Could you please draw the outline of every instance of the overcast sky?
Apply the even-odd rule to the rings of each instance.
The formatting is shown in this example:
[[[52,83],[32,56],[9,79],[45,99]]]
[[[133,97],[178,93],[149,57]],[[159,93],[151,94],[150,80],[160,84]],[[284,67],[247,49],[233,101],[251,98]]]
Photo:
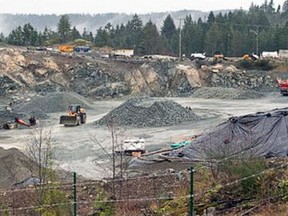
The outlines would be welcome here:
[[[132,13],[143,14],[141,13],[160,12],[175,11],[183,9],[207,11],[223,9],[239,9],[241,8],[247,10],[252,2],[258,5],[263,4],[264,0],[0,0],[0,13],[6,13],[39,14],[58,14],[74,13],[95,14],[112,12],[134,14]],[[282,8],[284,0],[274,0],[275,7],[280,4]]]

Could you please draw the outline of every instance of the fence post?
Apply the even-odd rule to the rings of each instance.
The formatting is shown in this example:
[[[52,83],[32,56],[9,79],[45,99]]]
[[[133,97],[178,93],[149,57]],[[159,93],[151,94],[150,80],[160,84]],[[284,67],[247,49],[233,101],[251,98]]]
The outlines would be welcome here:
[[[76,184],[76,172],[74,172],[73,175],[73,215],[76,216],[77,216],[77,199]]]
[[[190,206],[189,212],[189,216],[194,216],[194,173],[195,171],[192,166],[190,169],[190,193],[189,208]]]

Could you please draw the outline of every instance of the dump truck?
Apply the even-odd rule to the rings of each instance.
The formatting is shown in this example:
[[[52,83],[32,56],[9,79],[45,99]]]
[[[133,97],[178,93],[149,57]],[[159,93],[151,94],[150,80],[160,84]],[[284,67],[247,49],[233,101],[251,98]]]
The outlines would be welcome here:
[[[276,79],[278,86],[280,90],[280,92],[283,96],[287,96],[288,94],[288,79]]]
[[[67,115],[64,115],[60,117],[60,124],[64,124],[64,126],[77,126],[81,124],[85,124],[86,122],[86,117],[87,117],[85,109],[82,108],[81,105],[77,104],[72,104],[68,106],[68,111]]]

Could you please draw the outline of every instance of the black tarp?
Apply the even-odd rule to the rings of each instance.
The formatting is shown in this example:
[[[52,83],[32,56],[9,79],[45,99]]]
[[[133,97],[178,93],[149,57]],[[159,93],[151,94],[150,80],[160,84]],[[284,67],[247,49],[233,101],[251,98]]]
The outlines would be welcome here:
[[[169,158],[182,158],[194,160],[221,159],[225,158],[242,156],[249,157],[255,157],[259,156],[268,157],[281,157],[288,156],[288,108],[284,108],[282,109],[275,109],[268,112],[264,112],[236,117],[231,118],[225,122],[219,125],[212,131],[199,137],[190,144],[179,149],[174,150],[165,155]]]

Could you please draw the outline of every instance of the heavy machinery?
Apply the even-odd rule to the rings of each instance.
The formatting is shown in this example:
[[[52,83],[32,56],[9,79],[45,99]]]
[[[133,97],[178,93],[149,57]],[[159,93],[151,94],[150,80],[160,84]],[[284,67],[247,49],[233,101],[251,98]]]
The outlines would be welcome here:
[[[74,50],[74,46],[70,45],[60,45],[58,48],[60,52],[69,53],[73,52]]]
[[[216,51],[214,55],[214,60],[217,61],[225,60],[225,61],[229,59],[225,58],[224,53],[223,55],[220,51]]]
[[[278,86],[280,90],[280,92],[283,96],[287,96],[288,94],[288,80],[286,79],[278,79],[276,80],[278,85]]]
[[[15,121],[14,122],[10,121],[8,121],[5,123],[4,123],[2,127],[5,129],[17,129],[18,127],[18,125],[22,125],[28,127],[30,127],[36,125],[36,120],[34,116],[33,116],[29,118],[29,123],[28,123],[23,120],[19,118],[15,117]]]
[[[193,61],[194,59],[201,60],[205,60],[206,56],[206,53],[192,53],[190,56],[190,60]]]
[[[257,55],[253,54],[247,54],[243,55],[242,59],[246,61],[256,61],[259,57]]]
[[[139,139],[128,139],[124,140],[124,142],[115,150],[116,154],[123,154],[127,156],[141,156],[141,154],[145,153],[145,139],[141,138],[137,138]]]
[[[86,117],[87,117],[85,109],[84,109],[78,104],[70,104],[68,108],[68,114],[60,117],[60,124],[64,124],[64,126],[77,126],[81,124],[85,124],[86,122]]]

